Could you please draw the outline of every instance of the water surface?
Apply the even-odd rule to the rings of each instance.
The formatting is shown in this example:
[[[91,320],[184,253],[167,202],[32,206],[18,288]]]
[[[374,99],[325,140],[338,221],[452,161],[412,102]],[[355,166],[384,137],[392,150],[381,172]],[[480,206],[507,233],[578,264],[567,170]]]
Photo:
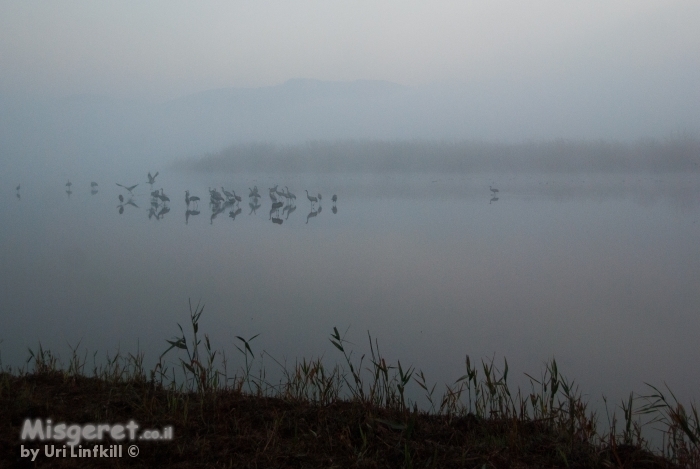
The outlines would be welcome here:
[[[514,384],[526,384],[523,372],[539,375],[543,363],[555,356],[562,372],[576,381],[592,399],[604,394],[617,401],[632,391],[645,392],[644,382],[668,383],[681,399],[698,396],[700,376],[697,366],[700,320],[700,178],[692,175],[412,175],[372,176],[365,175],[195,174],[162,172],[155,186],[170,197],[167,214],[149,218],[151,188],[144,181],[134,190],[133,207],[117,199],[129,194],[106,175],[92,195],[88,179],[73,180],[72,194],[66,195],[64,181],[47,174],[23,183],[18,199],[14,181],[3,181],[0,278],[1,350],[3,365],[21,365],[38,342],[68,358],[68,345],[101,354],[141,349],[152,364],[188,318],[188,299],[206,304],[201,326],[215,345],[233,354],[237,336],[261,335],[253,342],[256,353],[265,350],[280,360],[320,356],[332,363],[343,360],[327,339],[334,325],[346,333],[358,353],[368,353],[367,331],[377,338],[386,358],[423,369],[430,381],[450,382],[464,373],[464,357],[508,359]],[[212,219],[207,188],[223,186],[242,196],[241,211],[232,219],[233,205]],[[296,211],[270,213],[269,187],[276,185],[296,193]],[[198,214],[186,218],[185,189],[202,198]],[[255,212],[249,207],[248,188],[258,185],[262,197]],[[324,196],[312,209],[303,189]],[[496,201],[488,186],[499,187]],[[337,193],[336,214],[330,198]]]

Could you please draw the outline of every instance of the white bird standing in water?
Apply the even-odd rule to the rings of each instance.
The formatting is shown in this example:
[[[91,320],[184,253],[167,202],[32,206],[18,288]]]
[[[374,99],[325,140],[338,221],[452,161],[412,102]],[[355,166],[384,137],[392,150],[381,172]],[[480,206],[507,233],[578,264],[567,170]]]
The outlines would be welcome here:
[[[287,186],[285,186],[285,188],[287,192],[287,197],[288,199],[292,199],[296,200],[296,196],[292,193],[289,190]]]
[[[217,204],[220,202],[225,202],[225,200],[221,194],[215,189],[209,189],[210,195],[210,199],[212,203],[213,204]]]
[[[313,204],[314,202],[318,202],[318,199],[315,197],[311,196],[308,194],[308,190],[305,190],[306,194],[307,192],[307,197],[309,201]]]
[[[170,200],[164,193],[163,188],[160,189],[160,193],[158,196],[159,199],[163,202],[169,202]]]
[[[229,191],[225,190],[223,186],[222,187],[222,192],[228,199],[232,199],[234,198],[234,194]]]

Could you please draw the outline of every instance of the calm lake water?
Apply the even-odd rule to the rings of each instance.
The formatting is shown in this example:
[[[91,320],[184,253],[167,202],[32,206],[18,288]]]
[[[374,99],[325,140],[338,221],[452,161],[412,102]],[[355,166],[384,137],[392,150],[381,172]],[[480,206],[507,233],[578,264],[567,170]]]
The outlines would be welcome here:
[[[97,179],[99,192],[90,194],[90,178],[74,179],[70,198],[65,191],[65,180],[47,174],[35,181],[3,181],[0,240],[0,350],[3,365],[22,365],[39,343],[68,359],[71,345],[103,357],[106,353],[144,351],[150,364],[189,321],[188,299],[206,304],[200,327],[216,346],[235,358],[235,336],[261,335],[251,343],[256,354],[265,350],[279,360],[322,356],[331,363],[343,361],[328,339],[334,325],[346,333],[357,354],[368,353],[367,330],[377,339],[386,358],[422,369],[430,382],[449,383],[464,373],[464,357],[508,359],[513,384],[526,384],[525,372],[539,377],[544,362],[555,356],[562,374],[576,381],[592,401],[604,394],[617,403],[631,391],[646,392],[644,382],[669,385],[681,400],[700,396],[700,177],[692,175],[371,175],[189,174],[163,171],[153,189],[163,188],[171,200],[168,214],[149,218],[151,188],[143,181],[134,191],[133,203],[119,213],[118,194],[129,195],[114,183],[135,184],[142,176],[131,180]],[[231,219],[229,207],[212,220],[207,187],[224,187],[242,196],[241,212]],[[296,211],[271,213],[268,188],[276,184],[296,194]],[[200,197],[199,214],[186,217],[185,189]],[[260,188],[260,208],[250,213],[248,187]],[[304,189],[324,195],[313,216]],[[498,200],[493,200],[488,186],[499,187]],[[337,214],[332,211],[331,195],[338,195]],[[19,199],[13,188],[22,182]]]

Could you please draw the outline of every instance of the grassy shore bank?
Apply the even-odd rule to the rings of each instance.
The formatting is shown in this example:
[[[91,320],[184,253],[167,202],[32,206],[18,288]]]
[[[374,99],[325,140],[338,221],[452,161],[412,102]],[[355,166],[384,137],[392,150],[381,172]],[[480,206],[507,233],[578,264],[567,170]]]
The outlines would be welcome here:
[[[145,370],[141,354],[112,357],[88,371],[86,358],[74,353],[65,367],[53,353],[40,348],[30,352],[31,368],[0,372],[0,467],[454,467],[632,467],[663,468],[700,466],[700,423],[695,405],[686,410],[671,394],[652,387],[648,396],[632,396],[604,418],[608,430],[600,432],[599,416],[589,410],[579,394],[558,371],[555,360],[548,364],[540,378],[530,377],[532,389],[526,392],[509,390],[507,361],[500,370],[490,361],[474,364],[467,357],[464,374],[438,396],[421,371],[387,363],[370,337],[370,355],[356,358],[335,328],[329,340],[341,354],[342,364],[329,369],[319,360],[300,360],[292,368],[283,368],[284,379],[277,383],[266,382],[264,370],[253,373],[252,339],[239,338],[240,366],[231,377],[226,370],[232,365],[199,334],[198,321],[204,308],[191,309],[192,332],[169,340],[170,347],[153,370]],[[148,430],[158,430],[165,440],[80,441],[81,448],[91,448],[96,444],[123,446],[123,457],[46,457],[44,446],[63,447],[67,440],[45,441],[20,439],[28,423],[38,420],[54,425],[123,424],[134,420],[138,425],[137,436]],[[665,430],[663,450],[652,452],[643,437],[637,415],[647,415]],[[406,398],[406,386],[416,386],[424,393],[430,407],[423,410]],[[40,450],[34,463],[22,455],[21,448]],[[166,365],[162,358],[178,352],[177,365]],[[127,455],[127,448],[134,443],[140,448],[137,458]]]

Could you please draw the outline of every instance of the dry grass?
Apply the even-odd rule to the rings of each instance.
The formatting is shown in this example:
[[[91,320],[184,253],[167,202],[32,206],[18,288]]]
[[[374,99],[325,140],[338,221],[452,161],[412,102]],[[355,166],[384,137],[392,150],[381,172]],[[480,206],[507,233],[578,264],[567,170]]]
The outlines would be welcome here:
[[[464,374],[438,398],[421,371],[388,364],[379,351],[378,343],[370,337],[370,355],[355,358],[336,328],[329,338],[345,362],[328,370],[319,359],[298,361],[290,369],[280,364],[284,378],[277,384],[266,382],[264,370],[254,374],[253,338],[239,339],[240,368],[229,377],[227,357],[213,349],[206,334],[201,340],[198,323],[204,307],[189,308],[193,334],[189,340],[181,326],[181,335],[169,341],[170,347],[164,354],[179,350],[178,367],[167,367],[161,359],[153,370],[144,370],[142,353],[108,357],[104,364],[86,372],[87,359],[73,350],[67,367],[48,350],[29,351],[34,370],[6,370],[0,374],[0,466],[55,467],[491,467],[700,467],[700,422],[695,405],[688,412],[667,389],[670,398],[653,386],[651,395],[631,397],[620,405],[623,419],[620,432],[615,412],[608,422],[609,431],[598,433],[598,419],[552,361],[538,379],[530,376],[530,392],[512,391],[508,386],[508,365],[505,361],[502,370],[487,360],[476,366],[467,356]],[[20,444],[43,449],[43,443],[19,441],[23,422],[29,417],[69,423],[117,423],[135,420],[141,429],[174,427],[173,441],[138,442],[141,452],[137,458],[106,459],[38,458],[35,466],[19,456]],[[652,454],[641,434],[640,415],[649,415],[664,427],[665,443],[661,454]],[[408,385],[417,385],[424,393],[431,407],[422,411],[405,397]]]

